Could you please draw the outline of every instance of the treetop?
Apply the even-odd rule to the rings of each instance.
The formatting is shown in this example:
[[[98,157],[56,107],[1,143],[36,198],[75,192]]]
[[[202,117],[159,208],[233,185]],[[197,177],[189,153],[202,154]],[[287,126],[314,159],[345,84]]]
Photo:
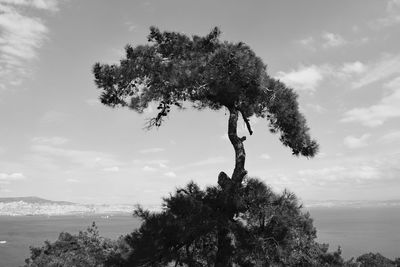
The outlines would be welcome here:
[[[185,34],[176,32],[161,31],[155,27],[151,27],[148,38],[149,44],[133,46],[129,45],[125,46],[126,54],[119,64],[112,65],[96,63],[93,68],[96,86],[102,90],[100,99],[103,104],[113,107],[121,106],[130,108],[140,113],[152,102],[158,103],[158,115],[149,121],[149,127],[160,126],[163,120],[169,114],[171,105],[182,108],[184,102],[190,102],[194,108],[200,109],[209,108],[215,110],[226,108],[230,111],[234,110],[239,112],[245,121],[251,134],[251,130],[248,118],[254,116],[268,119],[271,132],[279,132],[281,142],[292,149],[294,155],[314,156],[318,149],[318,144],[310,138],[305,118],[299,111],[296,93],[284,84],[268,75],[266,66],[250,47],[242,42],[234,43],[220,40],[221,31],[216,27],[208,34],[202,37],[195,35],[190,37]]]

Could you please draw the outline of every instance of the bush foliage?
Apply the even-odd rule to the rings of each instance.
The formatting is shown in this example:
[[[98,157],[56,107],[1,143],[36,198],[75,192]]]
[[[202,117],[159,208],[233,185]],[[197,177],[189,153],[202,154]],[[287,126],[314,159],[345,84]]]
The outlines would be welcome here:
[[[31,257],[25,260],[25,267],[41,267],[45,266],[52,267],[77,267],[100,266],[121,266],[125,263],[122,258],[128,249],[122,239],[114,241],[100,236],[96,224],[94,223],[85,231],[81,231],[76,235],[64,232],[60,233],[58,239],[54,242],[45,241],[44,247],[31,247]]]
[[[329,266],[344,264],[339,252],[327,253],[328,245],[316,243],[316,231],[309,213],[303,212],[302,207],[294,194],[286,191],[280,194],[274,193],[268,186],[256,179],[247,179],[241,193],[243,210],[237,214],[230,223],[229,227],[234,236],[234,263],[238,266]],[[166,266],[173,263],[179,266],[212,266],[215,259],[218,238],[217,233],[217,228],[220,221],[219,215],[224,207],[219,205],[219,188],[212,186],[203,191],[195,183],[189,183],[186,187],[179,189],[169,197],[164,199],[164,206],[161,212],[154,213],[138,208],[134,213],[143,220],[142,226],[125,238],[132,250],[127,260],[129,266]]]

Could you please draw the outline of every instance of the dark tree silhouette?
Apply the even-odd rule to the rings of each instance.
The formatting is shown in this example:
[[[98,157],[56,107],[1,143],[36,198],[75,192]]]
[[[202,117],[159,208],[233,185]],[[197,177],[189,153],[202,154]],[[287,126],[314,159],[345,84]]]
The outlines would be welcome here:
[[[44,245],[36,247],[30,247],[30,257],[26,259],[24,267],[54,266],[73,267],[94,267],[103,266],[114,267],[123,266],[125,262],[123,256],[124,254],[129,252],[129,247],[122,238],[115,241],[100,236],[98,229],[94,222],[86,231],[81,231],[77,234],[72,234],[65,232],[60,233],[58,238],[55,242],[45,241]]]
[[[243,180],[247,173],[245,169],[245,150],[243,144],[247,137],[239,137],[237,133],[237,123],[240,115],[244,121],[250,134],[252,133],[249,117],[254,116],[267,119],[271,133],[280,133],[280,142],[291,149],[293,154],[311,157],[315,155],[318,149],[317,143],[310,138],[305,119],[298,109],[297,94],[281,82],[269,76],[266,71],[266,65],[248,46],[241,42],[237,43],[219,41],[220,31],[217,27],[204,37],[196,36],[188,37],[187,35],[175,32],[163,32],[151,26],[147,45],[126,46],[126,58],[122,59],[119,65],[95,64],[93,70],[96,84],[102,91],[100,99],[103,104],[113,107],[126,106],[140,113],[152,102],[158,103],[158,115],[148,121],[147,127],[160,126],[171,110],[171,106],[182,108],[184,102],[189,102],[197,109],[209,108],[215,110],[225,108],[229,111],[228,128],[229,139],[235,151],[235,166],[231,177],[222,171],[218,177],[218,183],[222,189],[220,196],[222,214],[218,229],[218,249],[215,266],[231,266],[232,253],[234,248],[229,223],[241,208],[240,190]]]
[[[346,266],[341,256],[340,249],[336,252],[328,253],[328,245],[316,243],[316,232],[309,214],[304,212],[295,195],[287,191],[277,194],[262,182],[253,178],[246,178],[243,187],[240,191],[243,199],[244,211],[240,213],[240,219],[229,222],[231,231],[234,235],[235,249],[232,261],[235,265],[245,267],[268,266]],[[134,213],[143,220],[141,227],[125,237],[125,241],[131,248],[131,252],[124,266],[213,266],[218,249],[219,200],[218,195],[222,189],[218,187],[209,187],[205,190],[201,190],[195,183],[191,182],[186,187],[178,189],[168,197],[163,199],[163,211],[153,213],[139,208]]]
[[[358,266],[363,267],[375,266],[384,267],[394,267],[398,266],[397,261],[398,263],[397,259],[393,261],[383,256],[379,253],[374,253],[370,252],[357,257],[356,262],[361,264]]]

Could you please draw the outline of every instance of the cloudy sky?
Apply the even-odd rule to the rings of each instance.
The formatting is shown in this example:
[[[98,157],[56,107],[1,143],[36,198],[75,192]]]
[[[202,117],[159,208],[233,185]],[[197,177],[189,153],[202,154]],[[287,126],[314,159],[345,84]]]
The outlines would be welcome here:
[[[254,134],[245,143],[249,175],[261,178],[278,191],[288,187],[306,203],[312,200],[383,200],[400,198],[400,6],[400,0],[304,1],[181,1],[31,0],[0,0],[0,197],[33,195],[51,199],[90,203],[132,203],[155,204],[176,187],[193,180],[203,186],[215,184],[220,170],[231,173],[234,162],[233,150],[226,136],[228,116],[225,112],[183,110],[174,112],[161,128],[150,131],[143,130],[145,119],[155,114],[151,107],[141,116],[129,110],[108,108],[98,103],[99,92],[94,85],[91,69],[95,62],[114,63],[121,59],[125,44],[145,44],[149,26],[154,25],[162,29],[202,35],[217,25],[223,30],[222,40],[247,42],[268,66],[268,72],[288,84],[298,92],[301,109],[306,116],[313,136],[320,142],[321,151],[315,159],[296,158],[280,144],[277,136],[269,133],[266,121],[252,119]],[[244,125],[240,123],[240,131],[245,134]]]

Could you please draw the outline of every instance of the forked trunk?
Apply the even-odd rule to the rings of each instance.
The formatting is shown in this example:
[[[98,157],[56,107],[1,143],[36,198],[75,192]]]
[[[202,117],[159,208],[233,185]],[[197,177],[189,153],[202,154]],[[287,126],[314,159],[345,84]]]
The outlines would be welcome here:
[[[235,167],[231,179],[223,172],[221,172],[218,178],[218,182],[222,189],[221,197],[223,208],[220,215],[220,220],[217,231],[218,231],[218,249],[216,257],[215,267],[228,267],[232,266],[232,261],[235,245],[234,236],[230,228],[230,225],[233,220],[235,213],[238,213],[240,199],[238,194],[244,177],[247,173],[244,167],[245,165],[245,152],[243,144],[245,137],[239,138],[237,134],[237,123],[239,115],[239,110],[235,108],[229,108],[229,112],[228,133],[229,139],[233,146],[235,151]]]

